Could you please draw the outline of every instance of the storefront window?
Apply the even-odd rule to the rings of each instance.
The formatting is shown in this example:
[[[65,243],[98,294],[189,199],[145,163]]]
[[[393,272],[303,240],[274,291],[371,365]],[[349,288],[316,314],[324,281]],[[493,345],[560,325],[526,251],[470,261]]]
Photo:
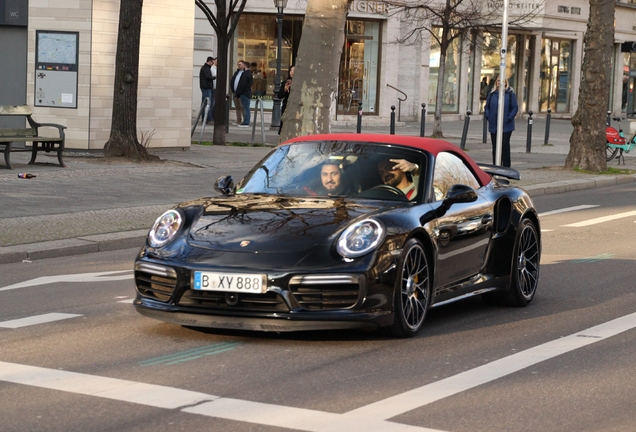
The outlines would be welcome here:
[[[570,84],[572,43],[568,40],[552,39],[542,39],[541,69],[540,74],[540,91],[539,108],[541,112],[546,112],[549,107],[554,112],[569,112],[570,106]]]
[[[262,97],[265,108],[271,109],[273,104],[272,99],[274,94],[277,56],[277,37],[278,33],[275,15],[243,14],[240,19],[234,40],[233,59],[232,65],[243,59],[250,63],[254,79],[252,90],[253,98]],[[281,80],[285,79],[289,67],[294,60],[300,38],[303,18],[298,16],[286,15],[283,21],[281,60]]]
[[[380,22],[375,21],[347,20],[345,44],[341,60],[339,75],[338,114],[355,114],[358,110],[359,103],[362,103],[362,112],[368,114],[377,113],[377,101],[378,91],[377,87],[379,66]]]
[[[621,112],[626,113],[628,117],[634,117],[634,111],[636,111],[636,101],[634,101],[634,90],[636,82],[636,52],[631,52],[631,43],[630,45],[629,52],[621,52],[622,61],[619,63],[623,70],[622,85],[622,93]]]
[[[446,55],[444,75],[443,79],[444,83],[444,93],[442,96],[442,112],[455,113],[459,112],[458,97],[461,57],[461,37],[453,40],[447,51]],[[430,111],[435,110],[436,104],[437,91],[441,52],[440,47],[436,40],[432,37],[431,42],[429,69],[429,98],[427,107]],[[441,37],[442,28],[437,28],[432,31],[436,31],[439,37]]]
[[[362,102],[364,113],[377,113],[380,40],[380,21],[347,20],[345,44],[340,64],[339,79],[338,114],[357,114],[358,103]],[[277,52],[277,24],[275,15],[243,14],[240,19],[233,43],[232,64],[236,64],[240,59],[250,62],[254,80],[252,91],[253,98],[262,97],[264,109],[272,109],[275,83]],[[295,60],[302,32],[303,16],[285,15],[283,23],[283,31],[281,59],[281,80],[285,79],[289,67]]]

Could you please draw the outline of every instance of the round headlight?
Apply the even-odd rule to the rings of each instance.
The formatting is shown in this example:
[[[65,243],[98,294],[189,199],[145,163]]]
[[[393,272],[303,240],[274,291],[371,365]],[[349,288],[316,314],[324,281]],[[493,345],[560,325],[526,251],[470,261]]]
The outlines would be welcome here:
[[[153,247],[160,247],[171,241],[181,226],[183,219],[180,213],[175,210],[168,210],[159,217],[155,222],[148,235],[150,245]]]
[[[361,256],[368,253],[376,248],[383,239],[385,232],[383,225],[379,221],[371,219],[366,219],[355,224],[347,228],[340,236],[337,246],[337,250],[340,255],[346,258],[352,258]]]

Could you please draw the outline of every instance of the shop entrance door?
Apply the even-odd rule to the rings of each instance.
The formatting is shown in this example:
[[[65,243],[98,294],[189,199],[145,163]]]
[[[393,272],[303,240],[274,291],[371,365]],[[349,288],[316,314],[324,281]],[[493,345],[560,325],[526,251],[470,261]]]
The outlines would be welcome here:
[[[362,103],[362,112],[366,114],[373,114],[377,112],[377,89],[380,23],[373,21],[348,20],[346,26],[346,38],[340,65],[337,110],[337,114],[348,115],[353,115],[357,114],[359,104]]]

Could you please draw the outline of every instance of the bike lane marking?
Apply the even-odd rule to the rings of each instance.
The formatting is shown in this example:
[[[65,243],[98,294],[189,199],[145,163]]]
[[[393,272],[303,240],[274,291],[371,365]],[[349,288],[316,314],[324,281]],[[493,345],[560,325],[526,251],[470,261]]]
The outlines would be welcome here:
[[[387,420],[396,416],[468,390],[569,352],[636,328],[636,312],[589,328],[565,337],[551,341],[442,380],[393,396],[342,414],[234,399],[174,388],[137,382],[4,362],[0,362],[0,381],[8,382],[112,399],[166,409],[179,409],[184,412],[237,421],[275,426],[315,432],[347,432],[351,430],[366,430],[435,432],[431,429],[395,423]]]

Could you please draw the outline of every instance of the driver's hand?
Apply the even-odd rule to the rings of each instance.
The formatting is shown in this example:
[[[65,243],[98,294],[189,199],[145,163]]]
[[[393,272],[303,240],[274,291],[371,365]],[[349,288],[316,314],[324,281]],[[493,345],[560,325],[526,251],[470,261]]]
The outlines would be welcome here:
[[[407,172],[414,172],[418,170],[419,170],[419,166],[416,164],[403,159],[390,159],[391,162],[395,163],[393,169],[398,169],[406,173]]]

